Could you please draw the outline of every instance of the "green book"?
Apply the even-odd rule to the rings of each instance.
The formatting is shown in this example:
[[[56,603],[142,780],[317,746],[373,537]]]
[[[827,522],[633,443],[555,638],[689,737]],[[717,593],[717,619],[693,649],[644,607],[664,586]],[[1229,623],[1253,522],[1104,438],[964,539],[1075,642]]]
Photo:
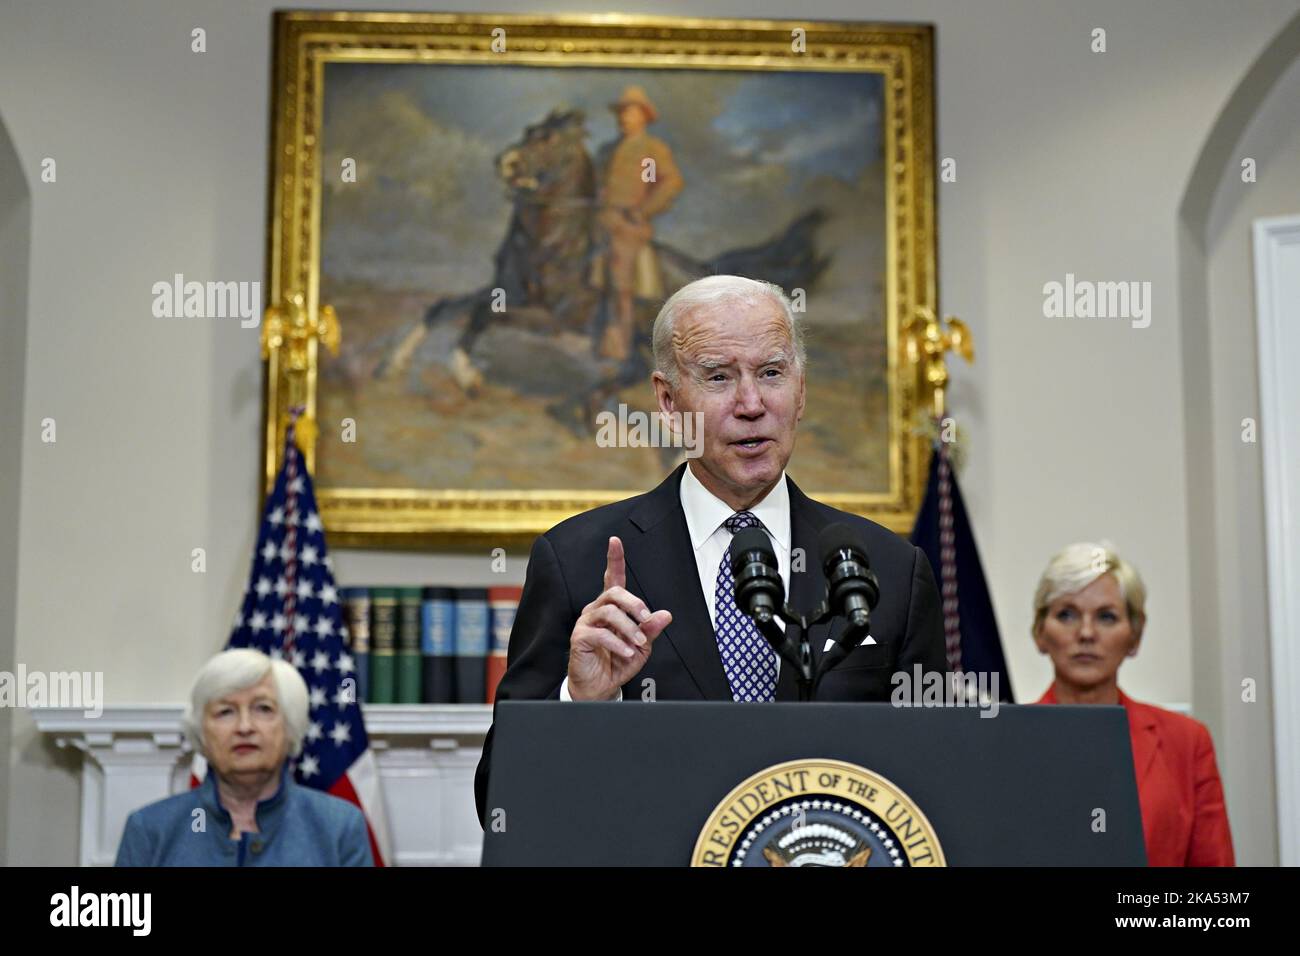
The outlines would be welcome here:
[[[372,588],[371,593],[371,623],[370,630],[371,646],[369,702],[376,704],[390,704],[396,701],[395,675],[398,602],[396,588]]]
[[[422,663],[420,640],[421,632],[421,608],[423,587],[403,587],[397,589],[398,609],[396,656],[396,703],[402,704],[421,703]]]

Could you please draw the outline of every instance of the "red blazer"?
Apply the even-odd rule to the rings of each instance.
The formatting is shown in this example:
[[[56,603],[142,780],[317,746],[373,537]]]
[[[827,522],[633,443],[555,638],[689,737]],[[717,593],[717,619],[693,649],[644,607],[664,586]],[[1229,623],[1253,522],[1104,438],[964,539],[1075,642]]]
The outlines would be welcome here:
[[[1220,778],[1217,769],[1211,736],[1204,725],[1189,717],[1133,700],[1120,691],[1119,697],[1128,717],[1148,863],[1152,866],[1234,866],[1234,854]],[[1038,704],[1057,704],[1054,685],[1039,699]]]

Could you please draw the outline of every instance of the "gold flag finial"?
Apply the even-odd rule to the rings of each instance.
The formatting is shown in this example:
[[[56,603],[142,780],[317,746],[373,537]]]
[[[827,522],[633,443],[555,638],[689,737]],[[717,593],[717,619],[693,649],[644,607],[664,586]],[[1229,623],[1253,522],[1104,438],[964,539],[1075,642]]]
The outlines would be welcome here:
[[[908,359],[912,364],[920,366],[926,385],[933,390],[933,412],[936,419],[943,418],[945,407],[945,392],[950,377],[944,355],[951,350],[971,364],[974,360],[973,340],[968,326],[957,317],[949,315],[940,320],[928,306],[919,306],[904,331]]]
[[[307,456],[314,448],[318,430],[315,420],[312,416],[304,414],[297,419],[294,431],[295,443],[302,454]]]

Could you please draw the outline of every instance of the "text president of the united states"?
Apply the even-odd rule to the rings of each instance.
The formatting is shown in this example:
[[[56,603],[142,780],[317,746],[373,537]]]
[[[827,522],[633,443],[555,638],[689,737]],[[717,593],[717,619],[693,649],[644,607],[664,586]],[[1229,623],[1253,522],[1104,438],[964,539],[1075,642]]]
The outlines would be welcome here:
[[[735,530],[761,526],[771,540],[790,602],[798,611],[810,611],[825,592],[816,543],[821,528],[834,521],[849,524],[861,539],[880,584],[880,599],[871,617],[870,636],[819,683],[816,700],[888,701],[893,672],[946,669],[940,608],[931,568],[924,553],[881,525],[810,500],[785,474],[806,400],[805,358],[800,325],[785,293],[774,285],[735,276],[713,276],[687,284],[667,300],[653,324],[653,383],[660,411],[670,416],[700,413],[702,449],[649,492],[572,517],[535,539],[509,644],[508,665],[495,699],[642,700],[649,688],[655,700],[797,700],[795,677],[735,606],[727,550]],[[492,741],[490,730],[477,771],[474,791],[481,822],[487,818],[486,796]],[[838,618],[809,629],[814,670],[826,643],[846,622]]]

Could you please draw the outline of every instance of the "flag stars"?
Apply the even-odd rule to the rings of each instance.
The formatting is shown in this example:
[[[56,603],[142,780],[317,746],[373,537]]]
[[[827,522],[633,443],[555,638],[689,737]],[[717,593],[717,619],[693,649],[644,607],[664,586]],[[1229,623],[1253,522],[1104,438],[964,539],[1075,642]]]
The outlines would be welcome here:
[[[334,565],[326,546],[324,521],[312,494],[312,476],[306,472],[304,458],[290,442],[285,449],[285,464],[264,510],[243,597],[237,606],[229,646],[253,647],[292,665],[307,683],[308,720],[302,736],[303,751],[289,762],[297,780],[303,785],[324,788],[335,782],[336,764],[347,764],[366,748],[366,736],[358,701],[356,674],[359,660],[349,647],[350,634],[343,611],[343,590],[333,577]]]

